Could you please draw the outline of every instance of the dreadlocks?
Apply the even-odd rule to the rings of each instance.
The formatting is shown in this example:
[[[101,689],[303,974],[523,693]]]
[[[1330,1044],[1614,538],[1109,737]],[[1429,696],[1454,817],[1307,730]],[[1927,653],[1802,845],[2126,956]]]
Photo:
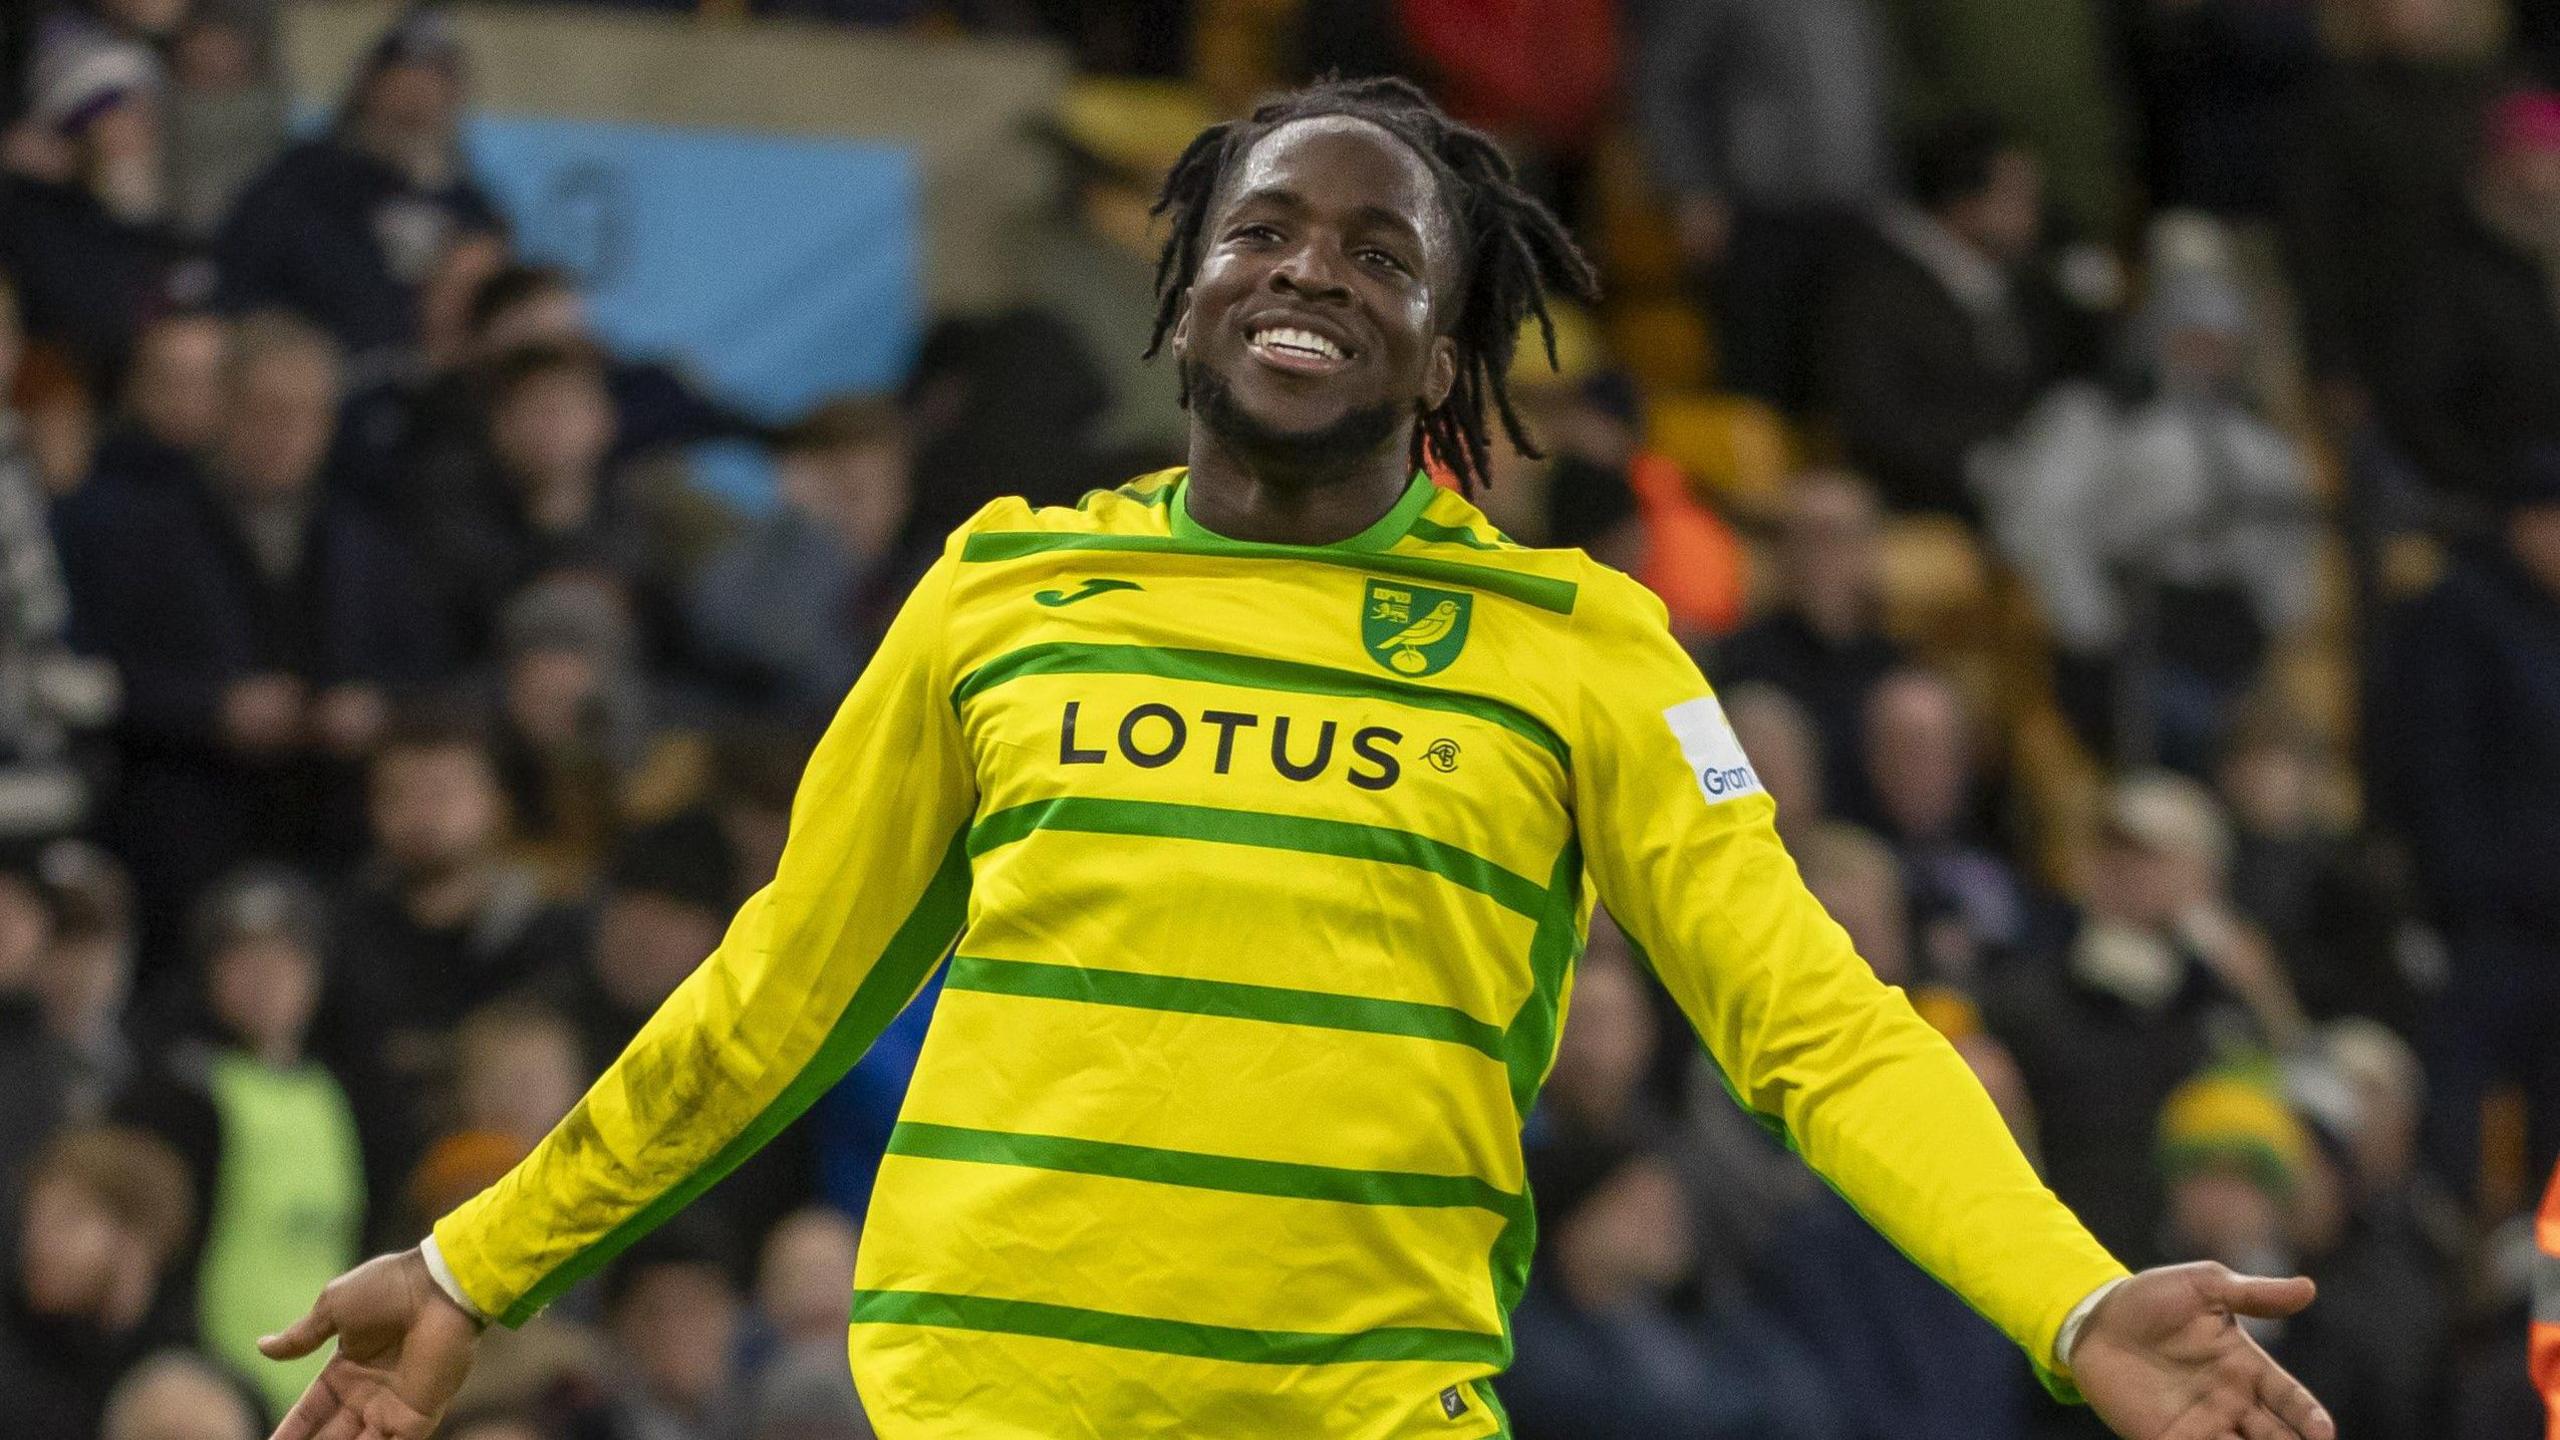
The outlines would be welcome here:
[[[1460,301],[1444,328],[1456,345],[1457,377],[1446,399],[1425,414],[1414,435],[1414,465],[1435,456],[1452,469],[1467,494],[1490,479],[1488,400],[1510,442],[1529,458],[1541,457],[1513,410],[1505,383],[1523,321],[1536,317],[1550,366],[1556,362],[1554,334],[1544,297],[1551,288],[1584,302],[1597,298],[1596,273],[1559,220],[1518,184],[1512,164],[1489,137],[1444,115],[1419,89],[1399,78],[1323,81],[1256,109],[1248,119],[1212,125],[1195,139],[1171,168],[1151,212],[1171,219],[1155,278],[1159,307],[1147,356],[1155,356],[1178,320],[1202,256],[1204,227],[1229,169],[1269,133],[1296,120],[1348,116],[1390,132],[1424,159],[1435,177],[1458,251]],[[1180,397],[1187,407],[1191,389],[1185,376]]]

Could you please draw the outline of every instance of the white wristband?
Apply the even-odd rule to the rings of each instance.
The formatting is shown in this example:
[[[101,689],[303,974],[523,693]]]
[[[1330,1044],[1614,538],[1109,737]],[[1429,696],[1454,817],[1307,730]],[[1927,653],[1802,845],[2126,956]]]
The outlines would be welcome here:
[[[431,1278],[441,1291],[477,1322],[485,1326],[490,1319],[463,1290],[442,1254],[433,1236],[429,1235],[420,1242],[419,1249]]]
[[[2100,1303],[2130,1276],[2121,1276],[2099,1286],[2080,1301],[2067,1315],[2057,1334],[2053,1358],[2057,1369],[2067,1373],[2070,1368],[2071,1357],[2087,1321]]]

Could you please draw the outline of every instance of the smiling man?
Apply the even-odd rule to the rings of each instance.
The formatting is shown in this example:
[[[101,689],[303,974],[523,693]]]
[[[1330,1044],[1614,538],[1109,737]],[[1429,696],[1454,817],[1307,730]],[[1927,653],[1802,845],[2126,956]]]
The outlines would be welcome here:
[[[1590,269],[1493,148],[1396,81],[1323,85],[1203,134],[1168,177],[1161,317],[1193,416],[1189,466],[1057,510],[1001,500],[964,525],[910,601],[809,767],[778,876],[560,1129],[506,1179],[442,1220],[428,1244],[342,1276],[269,1353],[341,1348],[279,1436],[416,1440],[462,1378],[481,1322],[518,1323],[708,1186],[829,1086],[946,957],[948,980],[875,1193],[852,1304],[852,1362],[875,1424],[889,1440],[1174,1436],[1470,1439],[1508,1433],[1494,1389],[1535,1238],[1518,1134],[1548,1067],[1592,903],[1605,902],[1695,1025],[1733,1090],[1896,1241],[2131,1437],[2334,1440],[2330,1421],[2233,1322],[2300,1309],[2311,1287],[2189,1266],[2128,1277],[2039,1183],[1961,1059],[1867,968],[1797,878],[1751,765],[1648,594],[1578,553],[1523,550],[1418,471],[1425,448],[1470,482],[1485,473],[1490,414],[1524,447],[1499,382],[1546,288],[1588,292]]]

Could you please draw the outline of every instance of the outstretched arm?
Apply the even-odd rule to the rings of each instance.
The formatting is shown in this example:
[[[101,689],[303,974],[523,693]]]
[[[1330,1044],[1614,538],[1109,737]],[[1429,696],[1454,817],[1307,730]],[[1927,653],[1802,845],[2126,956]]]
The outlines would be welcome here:
[[[278,1436],[409,1440],[423,1435],[462,1374],[441,1360],[452,1329],[431,1299],[451,1298],[451,1318],[520,1323],[692,1200],[786,1125],[842,1074],[915,994],[959,931],[968,897],[967,859],[958,842],[975,807],[975,779],[953,715],[942,640],[950,560],[924,578],[812,757],[802,781],[776,879],[743,905],[719,948],[668,1000],[559,1126],[499,1182],[443,1218],[420,1251],[378,1260],[343,1277],[269,1353],[280,1358],[307,1353],[334,1331],[342,1348]],[[421,1336],[432,1354],[410,1357],[403,1344]],[[467,1367],[469,1334],[457,1341]],[[419,1280],[440,1296],[415,1294]]]
[[[2105,1419],[2136,1440],[2221,1440],[2222,1435],[2331,1437],[2325,1429],[2164,1429],[2154,1418],[2185,1415],[2181,1395],[2219,1404],[2242,1374],[2275,1397],[2300,1391],[2235,1329],[2247,1356],[2200,1333],[2271,1299],[2222,1287],[2175,1283],[2179,1270],[2127,1274],[2038,1179],[1968,1067],[1896,990],[1880,983],[1804,885],[1773,829],[1774,810],[1703,679],[1666,633],[1659,604],[1624,582],[1589,586],[1577,661],[1587,669],[1573,749],[1577,816],[1598,894],[1693,1023],[1737,1101],[1784,1136],[1878,1230],[2021,1346],[2057,1394],[2085,1391]],[[2061,1342],[2076,1311],[2071,1348],[2101,1362],[2081,1367]]]

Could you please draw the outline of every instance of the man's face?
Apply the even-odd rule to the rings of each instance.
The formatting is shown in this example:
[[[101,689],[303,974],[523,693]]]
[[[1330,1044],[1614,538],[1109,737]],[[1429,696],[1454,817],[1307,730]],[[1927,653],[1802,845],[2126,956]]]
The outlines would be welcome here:
[[[363,118],[367,129],[379,137],[415,144],[449,144],[457,131],[463,96],[460,76],[441,66],[423,63],[391,65],[372,78],[363,97]]]
[[[28,1195],[21,1231],[20,1258],[27,1306],[38,1315],[91,1317],[108,1309],[117,1284],[120,1258],[136,1248],[136,1240],[84,1187],[66,1179],[51,1178],[38,1182]]]
[[[599,910],[594,950],[597,980],[614,1002],[630,1010],[654,1010],[716,949],[722,938],[724,916],[672,897],[641,890],[620,890],[609,895]]]
[[[221,321],[209,317],[197,316],[169,320],[146,331],[138,344],[127,399],[134,417],[160,442],[185,452],[200,452],[211,443],[221,427],[223,405],[222,372],[227,350],[227,333]]]
[[[1338,117],[1293,122],[1264,137],[1233,171],[1203,225],[1202,259],[1173,339],[1206,426],[1232,447],[1289,464],[1346,462],[1396,440],[1413,414],[1443,400],[1455,378],[1455,344],[1439,331],[1435,297],[1455,296],[1457,260],[1432,173],[1420,156],[1374,124]]]
[[[658,1265],[636,1280],[611,1319],[613,1334],[630,1356],[638,1380],[654,1397],[683,1409],[695,1409],[715,1399],[730,1380],[729,1359],[738,1324],[737,1296],[725,1277],[707,1265]]]
[[[1797,485],[1781,530],[1782,561],[1799,599],[1810,608],[1863,604],[1877,584],[1877,517],[1873,503],[1855,486],[1837,478],[1814,477]]]
[[[242,492],[262,499],[299,495],[309,489],[326,457],[334,429],[338,392],[334,367],[322,354],[283,350],[249,365],[226,396],[232,409],[220,443],[224,471]]]
[[[1951,225],[1998,264],[2017,264],[2033,254],[2042,230],[2043,174],[2037,158],[2027,151],[2013,149],[1999,155],[1993,162],[1988,183],[1980,193],[1956,202],[1947,217]]]
[[[609,395],[598,378],[580,369],[560,368],[529,378],[516,387],[491,418],[492,443],[502,465],[519,477],[550,479],[567,476],[591,476],[601,465],[615,438],[615,417]]]
[[[1889,817],[1908,839],[1938,839],[1961,822],[1971,782],[1971,744],[1962,703],[1949,687],[1931,677],[1906,674],[1879,688],[1870,700],[1867,731],[1868,774]]]
[[[411,874],[434,874],[477,857],[497,840],[504,814],[497,779],[486,756],[470,744],[386,751],[375,763],[370,788],[370,812],[375,843],[396,868]]]
[[[215,1019],[235,1040],[255,1050],[298,1050],[318,1000],[319,958],[301,944],[284,936],[258,935],[234,941],[215,954],[209,963],[208,1000]]]

